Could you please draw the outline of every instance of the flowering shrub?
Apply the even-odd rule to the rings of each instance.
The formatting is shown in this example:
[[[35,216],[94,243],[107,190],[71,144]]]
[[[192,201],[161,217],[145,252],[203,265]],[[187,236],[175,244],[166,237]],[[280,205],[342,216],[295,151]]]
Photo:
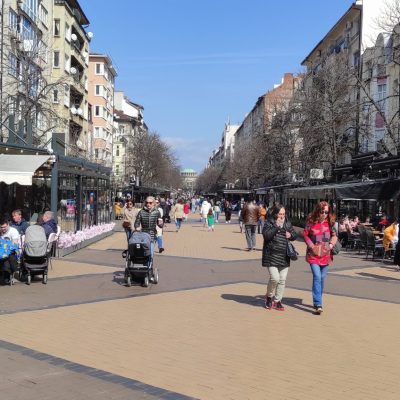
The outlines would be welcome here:
[[[61,232],[58,241],[58,248],[63,249],[78,245],[80,243],[86,240],[91,239],[102,234],[113,230],[116,223],[113,222],[105,224],[95,225],[76,232]]]

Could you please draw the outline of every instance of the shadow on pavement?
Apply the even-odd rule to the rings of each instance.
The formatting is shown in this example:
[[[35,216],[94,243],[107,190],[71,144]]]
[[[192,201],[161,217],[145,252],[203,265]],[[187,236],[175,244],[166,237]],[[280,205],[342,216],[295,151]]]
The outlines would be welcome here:
[[[222,294],[221,297],[226,300],[235,301],[239,303],[264,308],[265,295],[247,296],[243,295],[231,294]],[[294,308],[304,312],[315,314],[314,307],[308,304],[303,304],[303,299],[297,298],[287,297],[289,298],[284,298],[282,302],[286,306]]]
[[[382,276],[375,274],[365,272],[361,272],[356,274],[362,277],[365,277],[377,279],[388,281],[400,281],[400,279],[396,278],[389,277],[383,276]]]

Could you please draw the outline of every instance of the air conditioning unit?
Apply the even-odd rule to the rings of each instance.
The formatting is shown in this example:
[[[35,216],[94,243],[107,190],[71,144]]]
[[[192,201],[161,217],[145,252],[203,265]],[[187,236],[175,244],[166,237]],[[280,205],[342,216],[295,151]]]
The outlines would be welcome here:
[[[23,49],[25,52],[29,52],[33,50],[34,43],[33,40],[24,40],[23,43]]]
[[[310,169],[310,179],[323,179],[324,177],[324,173],[323,169]]]

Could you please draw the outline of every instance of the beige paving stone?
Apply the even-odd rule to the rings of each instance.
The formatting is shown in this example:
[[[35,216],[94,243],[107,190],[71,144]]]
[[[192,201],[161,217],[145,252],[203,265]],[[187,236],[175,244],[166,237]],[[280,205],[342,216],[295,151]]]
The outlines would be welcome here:
[[[166,250],[160,255],[183,257],[209,259],[225,261],[256,259],[261,260],[261,253],[263,241],[262,235],[258,234],[256,238],[257,246],[257,250],[249,252],[246,249],[246,241],[244,233],[240,233],[239,226],[236,220],[232,220],[232,224],[225,224],[222,219],[220,224],[216,224],[214,232],[208,232],[207,228],[197,223],[196,224],[189,222],[183,223],[180,231],[176,232],[174,224],[166,224],[164,231],[164,246]],[[117,249],[122,250],[126,248],[126,238],[125,233],[118,232],[90,246],[89,248],[98,250]],[[294,244],[301,257],[305,255],[306,245],[301,241],[295,241]],[[198,218],[198,215],[191,215],[191,218]]]
[[[385,279],[397,281],[400,281],[400,272],[396,266],[392,265],[388,266],[389,265],[384,265],[380,266],[368,267],[365,268],[353,269],[338,271],[334,271],[334,274],[346,276],[361,277],[373,279]]]
[[[295,306],[287,306],[286,312],[268,311],[254,305],[253,299],[258,298],[261,305],[266,286],[255,284],[236,284],[209,288],[161,294],[0,316],[1,339],[89,366],[132,378],[153,385],[203,399],[263,399],[274,397],[285,399],[397,399],[400,387],[398,372],[400,368],[399,305],[374,301],[329,295],[325,296],[325,313],[321,316],[312,315],[307,306],[311,297],[309,292],[287,289],[286,299]]]
[[[76,276],[93,274],[112,273],[116,271],[120,271],[122,268],[118,268],[103,266],[95,265],[88,263],[77,263],[71,262],[61,259],[52,259],[52,270],[49,266],[49,279],[55,278]]]

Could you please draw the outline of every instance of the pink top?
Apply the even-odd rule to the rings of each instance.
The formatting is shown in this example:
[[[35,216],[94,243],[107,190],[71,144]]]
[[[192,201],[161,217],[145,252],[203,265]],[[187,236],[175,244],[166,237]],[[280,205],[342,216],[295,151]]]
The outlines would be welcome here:
[[[319,221],[313,224],[307,224],[304,230],[304,239],[307,245],[307,251],[306,258],[307,262],[311,264],[324,265],[328,265],[333,258],[331,252],[320,256],[314,255],[311,249],[314,244],[325,243],[328,247],[331,237],[331,231],[335,236],[336,232],[334,228],[331,229],[329,224],[327,220],[321,222]]]
[[[185,214],[189,214],[190,206],[189,204],[185,204],[184,207],[184,212]]]

